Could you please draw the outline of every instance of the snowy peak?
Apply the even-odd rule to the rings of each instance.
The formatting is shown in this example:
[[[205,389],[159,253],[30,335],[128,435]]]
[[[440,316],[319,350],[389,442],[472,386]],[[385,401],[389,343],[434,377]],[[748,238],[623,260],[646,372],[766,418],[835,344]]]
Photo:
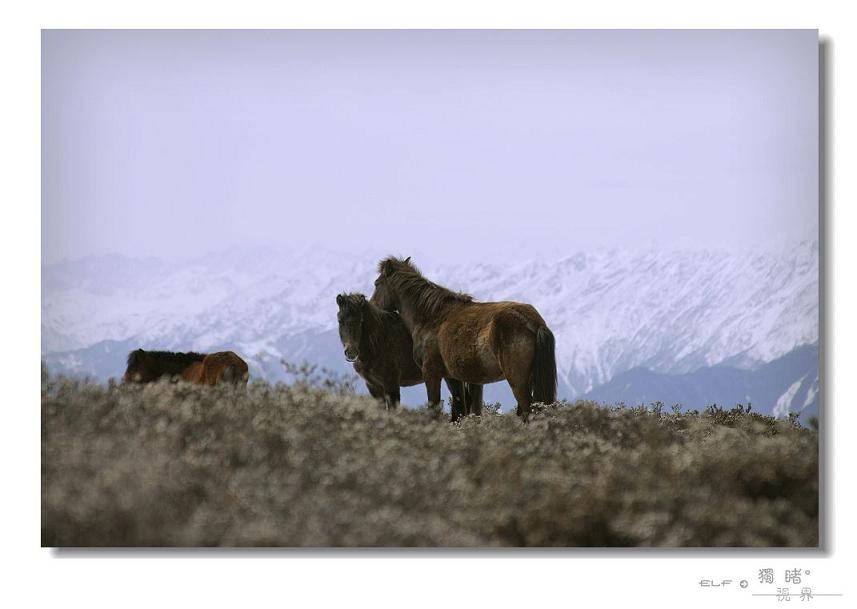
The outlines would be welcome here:
[[[760,253],[671,250],[605,250],[573,254],[554,260],[533,259],[508,266],[488,263],[422,266],[423,273],[438,284],[472,294],[478,301],[515,300],[532,303],[547,321],[557,338],[557,360],[565,397],[576,397],[635,367],[644,367],[660,373],[680,374],[721,363],[749,370],[818,340],[818,248],[815,242],[804,242],[786,251]],[[254,360],[258,354],[294,359],[284,346],[332,331],[336,324],[335,294],[344,291],[371,291],[380,254],[344,255],[321,248],[288,253],[265,250],[231,250],[177,263],[109,256],[42,267],[42,355],[84,349],[106,340],[184,350],[207,350],[228,345]]]

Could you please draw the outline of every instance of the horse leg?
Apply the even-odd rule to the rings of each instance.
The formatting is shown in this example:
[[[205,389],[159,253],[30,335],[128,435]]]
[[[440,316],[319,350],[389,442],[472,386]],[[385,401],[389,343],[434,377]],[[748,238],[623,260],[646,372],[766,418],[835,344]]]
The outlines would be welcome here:
[[[397,385],[396,387],[392,389],[389,393],[390,403],[390,409],[395,410],[398,406],[400,402],[400,389]]]
[[[396,409],[400,401],[400,387],[397,378],[386,381],[384,389],[387,401],[387,408],[391,410]]]
[[[532,389],[531,385],[532,365],[535,348],[535,342],[532,336],[507,332],[502,338],[497,354],[499,364],[517,402],[516,414],[522,418],[524,422],[528,421],[532,402]]]
[[[523,419],[524,423],[528,421],[531,408],[532,400],[530,377],[530,373],[529,369],[519,365],[517,366],[507,366],[505,371],[506,379],[510,386],[517,403],[516,414]]]
[[[441,386],[442,376],[434,374],[425,374],[424,370],[424,377],[426,386],[429,408],[432,410],[441,410]]]
[[[441,356],[434,342],[423,342],[419,343],[415,342],[413,351],[414,355],[414,361],[419,363],[426,387],[429,409],[438,413],[442,412],[441,389],[441,381],[444,379],[446,370]]]
[[[452,398],[451,411],[451,422],[455,422],[467,414],[466,407],[465,385],[460,380],[449,378],[445,379]]]
[[[482,413],[483,391],[483,385],[479,384],[473,384],[469,383],[465,385],[465,402],[467,414],[472,414],[480,417]]]
[[[382,384],[385,401],[386,410],[392,410],[396,409],[400,401],[400,382],[401,374],[399,368],[392,362],[387,361],[376,379]]]
[[[370,394],[374,399],[378,400],[382,400],[386,402],[386,398],[384,388],[380,385],[367,381],[366,382],[367,388]]]
[[[510,381],[510,385],[517,402],[516,414],[523,419],[524,423],[528,421],[531,408],[532,398],[530,392],[529,382],[522,383]]]

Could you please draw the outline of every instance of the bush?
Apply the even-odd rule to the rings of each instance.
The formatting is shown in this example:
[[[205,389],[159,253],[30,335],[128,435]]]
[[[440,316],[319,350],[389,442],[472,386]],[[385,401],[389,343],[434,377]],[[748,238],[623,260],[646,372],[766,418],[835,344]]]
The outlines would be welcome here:
[[[256,382],[245,388],[196,386],[165,382],[144,386],[105,386],[58,379],[42,379],[42,545],[51,546],[816,546],[818,542],[818,437],[816,431],[746,411],[713,409],[699,414],[663,413],[663,409],[609,408],[585,402],[541,406],[526,426],[514,414],[468,417],[455,426],[426,409],[385,411],[369,398],[300,382],[290,387]]]

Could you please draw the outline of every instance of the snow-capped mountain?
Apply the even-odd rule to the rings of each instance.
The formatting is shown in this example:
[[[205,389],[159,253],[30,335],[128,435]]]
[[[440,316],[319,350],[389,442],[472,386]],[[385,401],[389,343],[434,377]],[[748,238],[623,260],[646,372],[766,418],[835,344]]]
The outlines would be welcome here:
[[[805,241],[788,250],[772,253],[645,250],[607,250],[579,253],[555,260],[526,260],[515,264],[419,265],[426,276],[443,286],[471,293],[478,300],[517,300],[531,303],[541,312],[556,336],[561,397],[575,398],[636,367],[660,373],[681,374],[720,364],[750,370],[818,341],[818,246]],[[132,346],[181,350],[235,349],[251,362],[251,374],[277,378],[279,359],[313,361],[334,370],[346,370],[336,334],[336,294],[345,291],[371,292],[380,254],[345,255],[320,248],[283,254],[270,250],[231,250],[180,263],[108,255],[42,267],[42,355],[49,365],[65,372],[121,375],[125,363],[118,353]]]

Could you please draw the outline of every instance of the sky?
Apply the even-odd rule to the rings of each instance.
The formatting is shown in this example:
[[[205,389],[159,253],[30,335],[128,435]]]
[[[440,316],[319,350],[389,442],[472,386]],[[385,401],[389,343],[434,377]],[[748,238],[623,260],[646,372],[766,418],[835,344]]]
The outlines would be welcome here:
[[[668,31],[128,31],[45,31],[42,36],[42,263],[113,253],[178,260],[229,247],[325,248],[343,252],[382,251],[442,262],[511,261],[632,245],[721,248],[781,245],[818,237],[818,40],[816,30]]]

